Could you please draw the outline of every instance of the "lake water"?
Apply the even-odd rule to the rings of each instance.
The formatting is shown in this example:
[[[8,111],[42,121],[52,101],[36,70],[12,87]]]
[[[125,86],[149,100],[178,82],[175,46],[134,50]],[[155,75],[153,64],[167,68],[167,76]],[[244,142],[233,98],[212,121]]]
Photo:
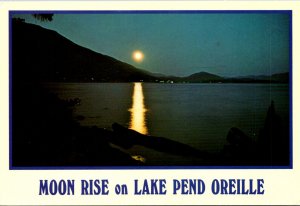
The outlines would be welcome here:
[[[258,136],[260,129],[263,127],[268,108],[273,99],[276,111],[282,119],[286,126],[289,122],[289,87],[285,84],[169,84],[147,83],[51,83],[46,86],[62,99],[81,98],[81,104],[75,107],[75,115],[80,115],[86,117],[79,123],[84,126],[96,126],[109,129],[114,122],[149,135],[164,137],[187,144],[198,149],[210,152],[218,152],[222,150],[226,140],[227,133],[231,127],[237,127],[249,136],[255,140]],[[140,155],[146,158],[150,164],[179,164],[183,162],[194,161],[180,157],[161,153],[139,146],[135,146],[128,151],[132,155]]]

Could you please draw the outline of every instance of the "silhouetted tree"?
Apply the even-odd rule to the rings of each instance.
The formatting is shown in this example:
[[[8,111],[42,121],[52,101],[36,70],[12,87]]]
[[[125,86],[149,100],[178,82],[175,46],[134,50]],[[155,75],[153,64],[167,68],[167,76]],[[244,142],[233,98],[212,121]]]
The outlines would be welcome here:
[[[41,21],[52,21],[53,19],[53,15],[55,14],[33,14],[33,17]]]

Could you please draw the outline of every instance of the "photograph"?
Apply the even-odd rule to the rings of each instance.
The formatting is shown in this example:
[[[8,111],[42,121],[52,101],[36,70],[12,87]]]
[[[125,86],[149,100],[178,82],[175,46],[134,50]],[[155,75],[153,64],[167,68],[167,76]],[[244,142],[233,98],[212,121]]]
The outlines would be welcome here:
[[[288,10],[105,10],[84,11],[42,10],[14,11],[9,11],[9,100],[10,126],[9,149],[10,169],[69,168],[122,168],[126,169],[171,168],[292,168],[292,12]]]

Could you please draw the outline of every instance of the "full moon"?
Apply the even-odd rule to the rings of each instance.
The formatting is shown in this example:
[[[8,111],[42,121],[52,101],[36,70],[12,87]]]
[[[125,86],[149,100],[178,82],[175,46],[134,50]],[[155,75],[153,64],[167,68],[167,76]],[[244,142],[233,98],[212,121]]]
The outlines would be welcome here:
[[[144,55],[141,51],[137,50],[132,53],[132,57],[135,62],[139,62],[138,63],[143,61],[144,57]]]

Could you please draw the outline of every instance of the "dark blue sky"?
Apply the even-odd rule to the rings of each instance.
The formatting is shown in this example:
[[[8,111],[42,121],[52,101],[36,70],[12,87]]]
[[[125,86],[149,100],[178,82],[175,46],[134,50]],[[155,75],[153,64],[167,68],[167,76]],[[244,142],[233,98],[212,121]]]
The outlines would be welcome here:
[[[142,13],[79,14],[55,14],[52,22],[43,23],[35,19],[30,15],[16,15],[26,19],[26,22],[34,23],[56,31],[67,38],[76,43],[100,53],[105,54],[151,72],[182,76],[202,71],[213,73],[224,76],[229,76],[270,74],[289,71],[289,25],[290,15],[285,13],[168,13]],[[145,56],[144,61],[135,64],[130,55],[135,50],[141,50]]]

